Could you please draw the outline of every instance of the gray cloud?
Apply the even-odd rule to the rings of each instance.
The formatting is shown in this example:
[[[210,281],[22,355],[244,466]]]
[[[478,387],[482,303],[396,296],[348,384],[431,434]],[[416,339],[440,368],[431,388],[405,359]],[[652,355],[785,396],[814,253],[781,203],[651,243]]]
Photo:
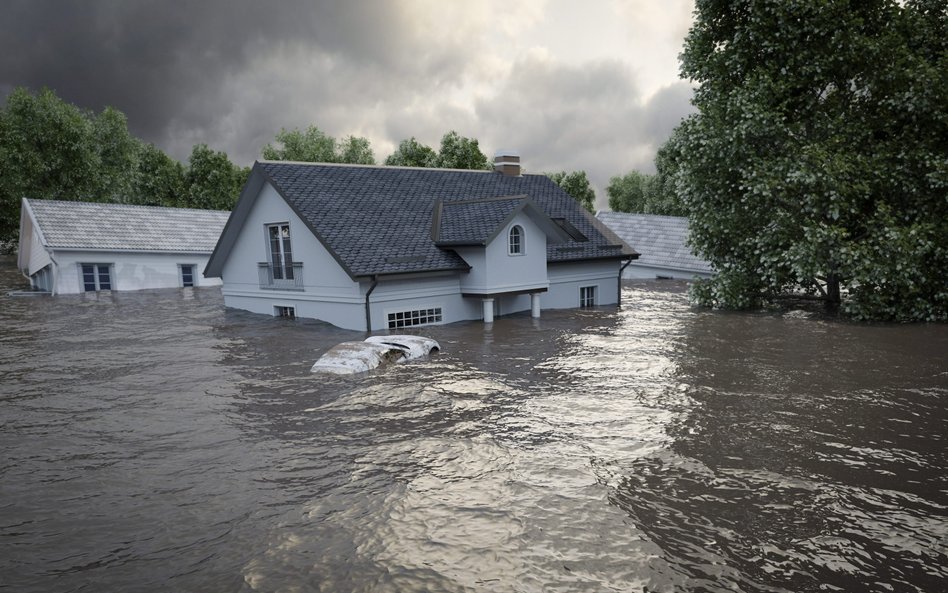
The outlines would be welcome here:
[[[530,171],[586,169],[603,204],[607,178],[633,169],[650,170],[655,150],[690,108],[691,87],[685,83],[671,84],[644,101],[630,64],[616,59],[566,65],[540,51],[509,55],[495,45],[499,35],[517,35],[505,29],[530,19],[515,20],[500,27],[490,7],[391,2],[386,0],[348,2],[289,0],[276,4],[251,0],[16,0],[6,4],[0,28],[0,92],[4,96],[15,86],[50,87],[66,100],[96,111],[109,104],[127,113],[132,132],[185,160],[194,143],[203,142],[228,153],[237,163],[249,164],[279,129],[316,125],[335,137],[353,134],[369,137],[380,161],[403,139],[412,136],[434,146],[448,129],[479,139],[486,152],[506,147],[520,150]]]

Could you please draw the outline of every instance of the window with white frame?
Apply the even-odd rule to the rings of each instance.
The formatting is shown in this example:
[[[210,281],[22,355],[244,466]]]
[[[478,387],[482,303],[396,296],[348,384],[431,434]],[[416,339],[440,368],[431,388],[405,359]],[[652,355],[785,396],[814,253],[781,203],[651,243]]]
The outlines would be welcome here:
[[[416,326],[433,324],[442,322],[442,311],[441,307],[435,307],[423,309],[395,312],[387,314],[388,328],[392,329]]]
[[[179,264],[180,282],[182,287],[192,287],[195,285],[194,278],[194,264]]]
[[[102,290],[112,290],[112,281],[111,264],[102,264],[84,263],[80,264],[83,290],[87,292],[92,292]]]
[[[294,279],[292,253],[290,237],[289,223],[269,224],[267,228],[272,276],[274,280],[290,280]]]
[[[596,286],[588,286],[584,287],[580,287],[580,307],[592,307],[596,306]]]
[[[516,225],[510,229],[509,235],[508,250],[509,255],[524,255],[524,232],[522,226]]]

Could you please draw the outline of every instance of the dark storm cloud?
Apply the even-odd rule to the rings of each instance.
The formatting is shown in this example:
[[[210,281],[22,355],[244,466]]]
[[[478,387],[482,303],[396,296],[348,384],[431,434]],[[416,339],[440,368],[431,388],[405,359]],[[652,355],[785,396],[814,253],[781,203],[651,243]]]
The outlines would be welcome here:
[[[222,92],[235,77],[242,76],[251,65],[268,56],[297,50],[345,63],[347,73],[375,70],[393,75],[434,77],[450,72],[456,51],[447,47],[436,53],[426,52],[420,39],[410,37],[411,28],[391,2],[314,2],[298,0],[275,4],[253,0],[147,1],[83,1],[21,0],[5,6],[0,33],[0,86],[7,91],[15,86],[50,87],[66,100],[96,111],[109,104],[127,113],[132,131],[151,141],[165,140],[170,126],[199,137],[220,115],[231,112],[245,98]],[[295,82],[291,74],[268,92],[278,95]],[[296,102],[316,101],[327,98],[310,93],[293,97]],[[309,73],[300,69],[295,79],[306,79]],[[406,51],[412,54],[412,60],[399,61]],[[324,87],[340,82],[324,80]]]

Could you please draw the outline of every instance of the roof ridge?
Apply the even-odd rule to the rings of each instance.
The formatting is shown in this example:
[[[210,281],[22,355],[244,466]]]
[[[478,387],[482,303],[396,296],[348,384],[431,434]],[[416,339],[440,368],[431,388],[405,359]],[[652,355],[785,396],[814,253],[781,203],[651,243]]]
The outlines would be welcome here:
[[[529,195],[524,193],[525,194],[519,194],[481,198],[470,198],[458,200],[453,200],[447,199],[443,200],[443,205],[462,205],[492,202],[510,200],[522,200],[529,199]]]
[[[217,213],[229,215],[231,211],[225,210],[177,207],[171,206],[160,206],[137,204],[130,204],[111,202],[95,202],[79,200],[63,200],[39,198],[23,198],[32,205],[40,204],[70,205],[93,206],[111,208],[116,209],[121,208],[146,209],[150,211],[163,210],[168,210],[190,212]]]
[[[357,168],[378,169],[401,170],[431,171],[454,172],[487,173],[500,173],[494,170],[432,167],[368,164],[348,163],[315,162],[307,161],[279,160],[258,159],[255,163],[266,164],[314,166],[320,166],[346,168]],[[543,174],[537,173],[522,173],[522,176],[544,176]]]

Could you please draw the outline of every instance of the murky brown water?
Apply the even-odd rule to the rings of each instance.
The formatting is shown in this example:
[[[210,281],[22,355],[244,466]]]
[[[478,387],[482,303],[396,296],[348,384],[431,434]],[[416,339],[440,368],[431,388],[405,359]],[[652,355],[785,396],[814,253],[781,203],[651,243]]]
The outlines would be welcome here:
[[[857,325],[794,314],[723,314],[689,309],[680,284],[628,285],[623,309],[545,313],[539,323],[524,317],[500,318],[490,331],[475,322],[430,328],[444,352],[430,361],[393,366],[359,378],[318,378],[307,371],[322,349],[358,335],[313,322],[292,322],[224,310],[219,291],[190,289],[80,297],[10,299],[5,291],[22,283],[8,259],[0,269],[0,591],[392,591],[943,591],[948,570],[948,327]]]

